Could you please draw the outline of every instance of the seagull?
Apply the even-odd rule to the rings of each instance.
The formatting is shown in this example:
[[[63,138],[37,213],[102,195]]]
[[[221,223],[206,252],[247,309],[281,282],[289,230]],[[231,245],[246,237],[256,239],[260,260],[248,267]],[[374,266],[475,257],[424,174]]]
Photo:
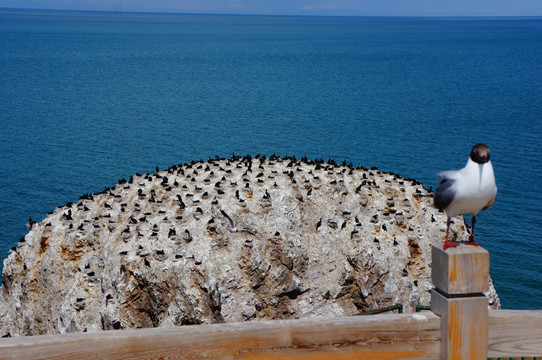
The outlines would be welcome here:
[[[447,217],[447,224],[446,237],[443,249],[445,250],[449,247],[455,247],[460,244],[449,241],[449,229],[452,217],[464,214],[471,214],[472,224],[471,234],[466,244],[480,246],[475,242],[474,235],[474,229],[476,216],[479,211],[489,209],[493,204],[497,195],[497,189],[492,165],[490,160],[489,149],[487,145],[483,144],[476,144],[472,149],[466,166],[460,170],[445,171],[437,174],[440,185],[435,192],[434,199],[435,206],[440,210],[445,210]]]
[[[227,229],[231,232],[246,232],[252,235],[254,235],[254,232],[244,228],[237,228],[232,218],[222,209],[220,209],[221,212],[228,220],[230,222],[231,228]]]

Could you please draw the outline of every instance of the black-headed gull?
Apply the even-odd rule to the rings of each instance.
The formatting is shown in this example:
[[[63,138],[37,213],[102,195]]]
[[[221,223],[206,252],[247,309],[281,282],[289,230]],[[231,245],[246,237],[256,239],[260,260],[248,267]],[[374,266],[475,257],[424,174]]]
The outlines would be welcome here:
[[[489,149],[485,144],[478,144],[473,147],[468,162],[462,170],[445,171],[437,174],[440,185],[435,192],[434,199],[434,203],[437,208],[441,210],[445,210],[447,215],[447,226],[445,243],[443,248],[454,247],[459,243],[449,241],[448,237],[451,218],[463,214],[471,214],[472,218],[472,224],[471,233],[467,245],[480,245],[475,242],[474,235],[475,218],[478,212],[490,208],[496,199],[497,189],[495,181],[493,168],[490,160]]]
[[[246,232],[252,235],[254,235],[254,232],[248,229],[244,228],[237,228],[232,218],[222,209],[220,209],[220,210],[224,217],[226,217],[229,222],[231,226],[231,228],[227,229],[231,232]]]

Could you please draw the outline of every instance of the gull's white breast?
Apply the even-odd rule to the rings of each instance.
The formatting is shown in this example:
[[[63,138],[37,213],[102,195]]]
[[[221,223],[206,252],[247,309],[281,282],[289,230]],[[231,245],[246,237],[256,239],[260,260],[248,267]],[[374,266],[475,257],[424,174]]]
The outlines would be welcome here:
[[[490,161],[484,164],[478,164],[470,159],[464,169],[458,171],[456,180],[452,186],[454,193],[454,198],[452,202],[446,209],[448,216],[454,216],[471,213],[476,214],[483,209],[492,205],[497,193],[497,189],[494,176],[492,165]]]

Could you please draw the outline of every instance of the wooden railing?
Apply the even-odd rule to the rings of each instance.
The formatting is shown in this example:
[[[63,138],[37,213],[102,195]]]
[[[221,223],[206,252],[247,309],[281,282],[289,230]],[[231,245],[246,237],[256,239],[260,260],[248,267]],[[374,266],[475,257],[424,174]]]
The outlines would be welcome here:
[[[413,314],[385,314],[318,319],[264,321],[175,327],[18,337],[0,339],[0,359],[191,359],[196,358],[219,359],[468,359],[485,359],[489,357],[542,357],[542,311],[487,310],[487,300],[481,293],[487,286],[489,263],[489,253],[480,247],[462,246],[445,251],[434,245],[432,273],[435,289],[432,293],[432,310]]]

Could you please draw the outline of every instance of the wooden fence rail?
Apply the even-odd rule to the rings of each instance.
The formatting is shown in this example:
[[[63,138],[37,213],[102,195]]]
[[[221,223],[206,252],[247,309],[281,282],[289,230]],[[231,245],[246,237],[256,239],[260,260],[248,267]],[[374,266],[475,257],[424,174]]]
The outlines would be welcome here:
[[[433,278],[436,288],[432,295],[432,310],[413,314],[385,314],[334,318],[267,321],[128,330],[18,337],[0,339],[0,359],[191,359],[196,358],[219,359],[467,359],[471,360],[489,357],[542,357],[542,311],[525,311],[511,310],[487,311],[487,299],[480,300],[479,285],[487,286],[489,259],[481,248],[462,246],[444,252],[437,247],[433,248]],[[484,285],[480,276],[486,276],[486,285]]]
[[[143,329],[19,337],[0,339],[0,359],[157,359],[191,359],[195,358],[222,359],[377,359],[439,359],[441,319],[436,315],[428,311],[414,314],[383,314],[368,316],[356,316],[327,319],[285,320]],[[542,356],[542,311],[499,310],[489,312],[488,357],[527,357]]]
[[[169,328],[111,331],[81,334],[51,335],[13,338],[0,342],[0,358],[13,359],[30,359],[44,357],[55,359],[153,359],[157,358],[180,359],[206,358],[213,359],[280,359],[291,358],[338,359],[371,358],[391,359],[412,358],[429,359],[437,357],[440,334],[440,319],[429,311],[422,314],[393,314],[325,319],[268,321],[211,325],[197,325]]]

